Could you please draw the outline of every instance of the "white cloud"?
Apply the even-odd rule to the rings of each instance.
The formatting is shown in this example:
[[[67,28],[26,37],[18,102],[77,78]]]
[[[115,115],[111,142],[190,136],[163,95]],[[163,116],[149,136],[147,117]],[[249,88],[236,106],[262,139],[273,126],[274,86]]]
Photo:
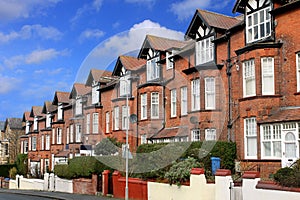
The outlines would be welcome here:
[[[13,90],[17,88],[18,88],[18,84],[17,83],[21,82],[17,79],[12,77],[2,76],[0,73],[0,86],[1,84],[0,90],[0,94],[4,94],[8,93]]]
[[[19,55],[11,57],[11,58],[6,59],[5,58],[3,63],[4,67],[7,67],[12,69],[18,66],[26,64],[39,64],[43,62],[48,60],[53,59],[59,56],[64,56],[68,54],[69,53],[68,50],[57,51],[57,50],[50,48],[52,49],[40,50],[36,50],[27,55]]]
[[[100,67],[104,69],[108,67],[118,56],[138,51],[141,47],[146,35],[148,34],[153,35],[174,39],[183,40],[184,34],[180,32],[169,29],[149,20],[142,21],[144,22],[136,24],[129,30],[111,37],[108,39],[102,42],[87,56],[85,60],[82,64],[78,72],[78,77],[77,75],[76,81],[80,82],[85,80],[90,68]]]
[[[172,12],[177,16],[179,20],[184,20],[190,17],[195,13],[196,9],[216,9],[221,8],[223,9],[232,1],[228,0],[197,0],[199,1],[193,0],[183,0],[183,1],[172,3],[170,7],[171,11]]]
[[[18,32],[14,31],[11,32],[6,34],[2,32],[0,32],[0,43],[5,43],[14,40],[19,39],[23,39],[36,38],[36,37],[44,39],[58,40],[61,39],[62,35],[63,35],[60,31],[55,28],[50,26],[46,27],[40,25],[40,24],[37,24],[33,25],[24,25]]]
[[[75,16],[71,19],[71,23],[73,24],[82,17],[85,13],[94,12],[94,11],[99,12],[100,9],[102,5],[103,1],[104,0],[93,0],[93,2],[89,4],[86,4],[82,7],[78,9]]]
[[[130,3],[145,4],[149,6],[154,5],[156,1],[157,0],[125,0],[125,2]]]
[[[98,29],[88,29],[84,31],[83,31],[80,36],[79,39],[81,41],[85,40],[86,39],[90,39],[94,38],[97,39],[101,37],[105,34],[104,32]]]
[[[56,4],[62,0],[42,0],[44,1],[36,0],[0,0],[0,20],[3,21],[15,19],[20,18],[26,18],[31,17],[32,13],[36,14],[42,10],[50,6],[52,6]]]

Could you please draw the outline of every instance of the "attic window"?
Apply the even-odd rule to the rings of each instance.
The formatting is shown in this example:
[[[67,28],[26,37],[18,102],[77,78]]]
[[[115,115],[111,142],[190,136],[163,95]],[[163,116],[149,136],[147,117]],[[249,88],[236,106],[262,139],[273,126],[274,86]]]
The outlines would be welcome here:
[[[214,38],[214,36],[212,36],[210,37],[196,42],[196,65],[203,64],[214,60],[214,45],[212,42]]]

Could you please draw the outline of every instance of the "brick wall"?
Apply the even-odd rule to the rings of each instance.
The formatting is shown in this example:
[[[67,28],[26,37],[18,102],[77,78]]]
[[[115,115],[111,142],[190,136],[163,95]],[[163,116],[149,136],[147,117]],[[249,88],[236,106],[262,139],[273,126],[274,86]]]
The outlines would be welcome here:
[[[95,195],[97,192],[97,187],[98,175],[94,175],[96,174],[92,175],[92,179],[81,178],[77,179],[73,179],[73,193],[78,194],[84,194]]]

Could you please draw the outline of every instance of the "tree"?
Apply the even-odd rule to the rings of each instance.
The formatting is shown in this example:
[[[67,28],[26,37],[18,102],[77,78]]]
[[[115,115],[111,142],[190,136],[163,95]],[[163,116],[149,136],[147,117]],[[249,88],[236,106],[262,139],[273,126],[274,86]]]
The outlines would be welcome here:
[[[122,143],[117,141],[117,140],[118,139],[109,137],[107,138],[102,139],[102,141],[97,144],[95,148],[95,154],[98,155],[112,155],[117,153],[118,151],[119,153],[119,149],[122,145]]]

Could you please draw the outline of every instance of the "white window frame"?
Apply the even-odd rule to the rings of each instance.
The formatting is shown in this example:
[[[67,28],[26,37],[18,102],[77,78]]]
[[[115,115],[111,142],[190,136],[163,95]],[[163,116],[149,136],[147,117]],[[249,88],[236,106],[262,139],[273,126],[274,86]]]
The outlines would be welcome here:
[[[264,159],[281,159],[282,157],[282,147],[283,149],[282,142],[283,142],[282,135],[282,128],[281,124],[274,124],[272,125],[261,125],[260,128],[261,149],[261,158]],[[269,147],[269,151],[265,150]]]
[[[28,147],[29,149],[28,143],[29,142],[25,140],[23,145],[24,147],[24,154],[27,154],[28,152]]]
[[[299,51],[296,55],[296,67],[297,81],[297,92],[300,92],[300,53]]]
[[[205,129],[205,140],[208,141],[216,141],[217,139],[216,129],[212,128],[210,129]]]
[[[106,112],[105,116],[106,126],[105,131],[106,129],[106,133],[109,133],[110,131],[110,112]]]
[[[93,134],[98,134],[99,132],[99,113],[93,113],[93,131],[92,129]]]
[[[45,136],[43,135],[41,135],[41,150],[44,150],[44,143],[45,139],[44,141]]]
[[[252,59],[243,62],[243,93],[244,97],[248,97],[255,96],[256,94],[256,84],[255,67],[255,61],[256,60]]]
[[[58,112],[57,110],[58,114],[58,120],[63,120],[63,105],[64,104],[60,103],[58,105]]]
[[[167,70],[172,69],[174,68],[174,64],[172,56],[173,56],[173,51],[169,52],[167,50],[166,55],[166,68]]]
[[[192,111],[196,111],[200,110],[200,79],[198,78],[191,81],[191,109]]]
[[[268,12],[271,11],[271,6],[268,6],[268,7],[261,9],[246,16],[246,37],[247,43],[250,43],[258,41],[268,37],[271,35],[271,14]],[[269,30],[269,33],[266,31]],[[264,29],[264,34],[263,32]]]
[[[122,130],[127,130],[127,128],[129,128],[128,124],[129,125],[130,107],[124,106],[122,106]]]
[[[215,83],[215,78],[213,77],[206,77],[205,80],[205,109],[209,109],[211,110],[216,108],[216,100]]]
[[[159,58],[160,60],[159,56],[157,56],[151,59],[147,60],[147,81],[150,81],[155,80],[160,78],[160,65],[158,64]]]
[[[74,141],[74,126],[72,123],[70,126],[70,143],[73,143]]]
[[[81,142],[82,131],[82,127],[81,124],[76,124],[76,133],[75,142],[77,143]]]
[[[57,128],[56,137],[56,141],[57,143],[55,144],[62,144],[62,128]]]
[[[26,129],[25,130],[27,135],[30,131],[30,122],[28,121],[26,121]]]
[[[201,134],[200,129],[192,129],[191,132],[191,140],[192,142],[196,141],[200,141],[201,139]]]
[[[143,93],[145,94],[141,94],[141,120],[143,120],[147,119],[147,93]]]
[[[28,141],[29,151],[33,150],[32,149],[32,138],[30,137],[28,137]]]
[[[141,135],[141,144],[147,144],[147,135],[145,134],[143,135]]]
[[[129,79],[131,75],[130,74],[128,71],[127,74],[121,77],[119,83],[120,87],[119,88],[119,93],[121,97],[126,96],[124,97],[129,96],[130,96],[131,92],[131,80]]]
[[[198,65],[206,63],[214,60],[214,44],[212,41],[214,40],[214,36],[210,36],[210,37],[197,41],[196,44],[195,48],[196,52],[196,65]]]
[[[34,116],[34,131],[38,131],[38,117],[36,116]]]
[[[70,140],[70,127],[67,127],[66,130],[66,144],[69,144]]]
[[[171,107],[171,117],[176,117],[177,115],[177,93],[176,89],[173,89],[170,91],[171,95],[170,101]]]
[[[250,118],[248,118],[244,119],[244,143],[245,155],[245,159],[257,159],[257,125],[255,116]],[[253,142],[251,143],[252,153],[250,151],[250,145],[248,145],[250,140],[255,142]]]
[[[36,151],[37,149],[37,138],[38,137],[34,136],[32,138],[32,151]]]
[[[77,97],[75,103],[75,114],[76,116],[81,115],[82,115],[82,98],[81,97]]]
[[[99,88],[98,84],[93,84],[92,87],[92,104],[96,104],[99,103],[99,99],[100,101],[99,96],[100,91],[99,93]]]
[[[185,86],[183,87],[181,87],[181,116],[187,115],[188,114],[187,111],[188,106],[187,93],[187,87]]]
[[[114,108],[114,114],[113,112],[114,116],[114,130],[119,130],[120,126],[119,128],[119,118],[120,114],[119,111],[119,107],[117,106],[115,107]]]
[[[151,119],[158,119],[159,117],[159,93],[157,92],[152,92],[151,95]]]
[[[90,114],[87,114],[86,117],[86,134],[90,134]]]
[[[55,144],[55,140],[56,142],[55,137],[55,128],[53,128],[52,131],[52,144]]]
[[[51,128],[52,119],[51,116],[52,116],[51,113],[47,113],[46,118],[46,128]]]
[[[274,58],[272,57],[263,57],[262,59],[261,57],[261,62],[262,80],[262,95],[274,95],[275,93],[274,76]]]
[[[46,141],[45,150],[50,150],[50,135],[46,135]]]

